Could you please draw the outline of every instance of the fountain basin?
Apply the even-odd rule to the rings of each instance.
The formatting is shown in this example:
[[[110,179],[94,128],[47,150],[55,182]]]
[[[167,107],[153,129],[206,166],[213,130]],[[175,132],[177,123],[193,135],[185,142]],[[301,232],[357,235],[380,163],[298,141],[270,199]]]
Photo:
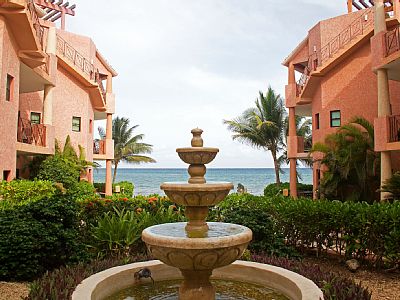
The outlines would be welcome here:
[[[216,156],[219,150],[218,148],[202,147],[190,147],[186,148],[177,148],[176,151],[181,159],[183,161],[188,164],[207,164],[211,162]]]
[[[285,295],[293,300],[319,300],[323,299],[323,293],[312,281],[298,274],[285,269],[268,265],[250,262],[236,261],[233,264],[214,270],[212,279],[226,279],[257,284],[269,287]],[[149,281],[146,279],[141,282],[137,282],[134,277],[134,273],[143,268],[149,268],[156,283],[160,281],[182,279],[182,276],[178,269],[168,266],[157,260],[126,265],[112,268],[95,274],[84,280],[76,288],[72,296],[72,300],[103,300],[119,291],[136,284]]]
[[[226,182],[210,182],[202,184],[195,184],[183,182],[164,182],[160,187],[171,200],[177,204],[187,206],[214,206],[223,200],[228,194],[230,190],[234,187],[232,183]]]
[[[240,258],[252,238],[252,234],[251,230],[243,226],[234,224],[211,222],[207,223],[209,228],[207,233],[208,237],[196,238],[187,237],[185,229],[186,223],[180,222],[178,223],[172,223],[156,225],[145,229],[142,233],[142,239],[146,244],[151,254],[159,259],[166,264],[184,270],[210,270],[224,266],[229,264]]]

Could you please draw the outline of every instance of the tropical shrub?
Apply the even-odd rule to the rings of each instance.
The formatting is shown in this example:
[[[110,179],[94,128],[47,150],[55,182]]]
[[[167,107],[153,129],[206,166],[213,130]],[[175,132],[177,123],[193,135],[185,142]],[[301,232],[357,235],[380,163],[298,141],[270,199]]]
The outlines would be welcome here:
[[[383,191],[388,192],[392,194],[394,199],[396,199],[400,200],[400,172],[396,172],[390,179],[386,181],[384,186],[383,187]]]
[[[264,192],[264,196],[268,196],[272,197],[282,195],[282,194],[283,189],[287,189],[290,190],[290,183],[286,182],[285,182],[278,185],[275,183],[270,184],[265,187]],[[300,192],[307,191],[307,192],[311,191],[312,193],[313,189],[313,185],[311,184],[307,184],[297,183],[297,190]]]
[[[76,201],[93,200],[97,198],[98,198],[98,196],[94,187],[92,184],[86,181],[80,181],[75,184],[71,187],[66,192],[70,197]]]
[[[74,200],[58,192],[54,197],[41,199],[34,202],[28,202],[19,206],[0,210],[0,280],[29,280],[38,276],[44,272],[68,263],[76,262],[86,259],[84,243],[80,238],[79,229],[79,220],[78,215],[79,211],[79,207]]]
[[[214,217],[219,221],[243,225],[250,228],[253,233],[253,239],[249,246],[249,250],[262,251],[277,256],[297,256],[297,254],[293,247],[285,245],[284,236],[277,231],[273,217],[273,204],[267,198],[248,194],[241,195],[237,194],[231,194],[224,201],[220,203],[216,209],[217,211],[217,215],[215,212],[211,214],[211,218]]]
[[[361,283],[356,283],[355,281],[332,272],[327,272],[323,270],[317,265],[310,264],[298,261],[291,260],[284,258],[271,257],[264,254],[254,254],[251,258],[252,261],[276,266],[284,268],[300,274],[301,275],[313,281],[323,292],[325,300],[370,300],[372,296],[371,292],[361,286]]]
[[[9,182],[5,181],[0,182],[0,209],[5,206],[9,206],[25,204],[29,202],[35,202],[43,199],[52,197],[56,192],[56,188],[51,181],[45,181],[37,180],[33,181],[23,180],[14,180]]]
[[[127,258],[111,258],[98,260],[94,260],[87,264],[83,263],[75,264],[76,265],[63,266],[55,270],[46,272],[41,278],[36,280],[30,284],[30,289],[29,294],[24,300],[61,299],[70,299],[77,285],[81,283],[83,279],[87,278],[94,274],[105,270],[114,267],[130,263],[148,260],[148,257],[135,255]]]
[[[133,195],[134,190],[134,186],[132,182],[124,181],[120,181],[122,182],[113,183],[112,186],[113,191],[115,191],[115,187],[120,185],[120,189],[121,191],[119,195],[120,195],[123,197],[132,197]],[[94,183],[94,186],[98,192],[100,192],[104,193],[105,191],[105,183]]]
[[[80,174],[80,170],[73,161],[67,158],[57,155],[53,156],[50,156],[45,160],[41,164],[39,169],[37,178],[41,180],[46,180],[54,182],[63,184],[64,187],[68,189],[74,186],[79,182]]]
[[[340,127],[336,133],[331,134],[326,137],[324,143],[315,143],[311,151],[314,152],[320,152],[324,155],[320,162],[328,168],[321,180],[319,191],[322,198],[326,198],[331,200],[352,201],[367,201],[370,203],[379,200],[379,193],[376,192],[379,187],[379,153],[374,151],[374,127],[367,120],[361,117],[356,117],[351,122]]]

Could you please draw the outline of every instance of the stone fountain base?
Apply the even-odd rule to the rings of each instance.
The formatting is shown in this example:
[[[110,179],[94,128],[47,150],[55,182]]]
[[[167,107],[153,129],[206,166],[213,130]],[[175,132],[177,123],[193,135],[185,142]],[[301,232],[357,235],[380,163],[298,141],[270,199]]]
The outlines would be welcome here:
[[[212,276],[213,279],[225,279],[257,284],[269,287],[285,295],[289,298],[295,300],[319,300],[323,299],[323,293],[312,281],[298,274],[282,268],[251,262],[237,261],[232,264],[221,268],[215,269]],[[116,267],[97,273],[86,279],[77,287],[72,296],[72,300],[103,300],[121,290],[141,282],[135,282],[134,273],[143,268],[149,268],[155,281],[160,281],[178,279],[182,279],[182,275],[178,269],[173,267],[168,266],[157,260],[153,260]],[[142,282],[146,282],[150,279],[142,279]]]

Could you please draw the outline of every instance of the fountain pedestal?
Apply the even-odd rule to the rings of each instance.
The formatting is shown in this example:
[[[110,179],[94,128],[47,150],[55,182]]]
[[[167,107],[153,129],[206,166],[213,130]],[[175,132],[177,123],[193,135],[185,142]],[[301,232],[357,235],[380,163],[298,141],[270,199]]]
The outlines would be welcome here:
[[[222,223],[206,222],[209,207],[217,204],[225,198],[233,187],[233,183],[223,182],[211,182],[207,183],[204,177],[206,170],[205,164],[210,163],[215,157],[219,150],[215,148],[209,148],[203,147],[202,130],[197,128],[192,130],[193,137],[191,143],[192,147],[177,149],[179,157],[185,162],[189,164],[188,172],[190,176],[188,183],[162,183],[161,188],[170,199],[177,204],[185,206],[185,215],[188,219],[188,223],[172,223],[157,225],[145,229],[142,234],[142,238],[152,255],[166,264],[180,269],[184,279],[179,289],[179,300],[210,300],[215,299],[215,290],[210,281],[213,270],[230,264],[240,257],[253,237],[251,230],[241,225]]]

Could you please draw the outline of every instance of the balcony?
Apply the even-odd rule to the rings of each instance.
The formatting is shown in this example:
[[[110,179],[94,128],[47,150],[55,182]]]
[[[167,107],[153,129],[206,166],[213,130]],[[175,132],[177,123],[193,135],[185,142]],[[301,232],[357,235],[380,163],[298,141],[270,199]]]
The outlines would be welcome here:
[[[375,140],[375,150],[380,152],[385,151],[391,151],[400,150],[400,115],[393,115],[391,116],[387,116],[376,118],[374,122]]]
[[[114,140],[110,139],[104,139],[102,140],[94,140],[93,145],[93,159],[96,160],[101,160],[114,159]]]
[[[309,153],[311,149],[311,145],[306,145],[304,139],[304,137],[300,136],[289,136],[287,137],[288,151],[288,155],[287,153],[288,158],[305,159],[309,158]]]
[[[20,118],[18,119],[17,138],[17,150],[19,153],[30,154],[54,154],[54,131],[52,126],[48,126],[43,124],[32,124],[30,120]]]

